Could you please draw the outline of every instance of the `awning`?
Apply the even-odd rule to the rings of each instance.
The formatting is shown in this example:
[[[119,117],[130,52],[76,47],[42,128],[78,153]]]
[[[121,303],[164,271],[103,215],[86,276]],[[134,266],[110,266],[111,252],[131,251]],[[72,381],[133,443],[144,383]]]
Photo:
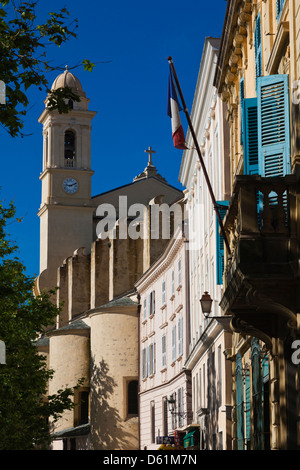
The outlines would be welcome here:
[[[65,430],[53,433],[51,437],[54,439],[60,439],[68,437],[75,437],[87,435],[90,433],[90,422],[86,424],[77,426],[78,427],[69,428]]]
[[[187,433],[183,439],[184,443],[184,448],[185,448],[189,447],[194,446],[195,442],[195,438],[194,434],[195,434],[197,430],[195,430],[191,432]]]

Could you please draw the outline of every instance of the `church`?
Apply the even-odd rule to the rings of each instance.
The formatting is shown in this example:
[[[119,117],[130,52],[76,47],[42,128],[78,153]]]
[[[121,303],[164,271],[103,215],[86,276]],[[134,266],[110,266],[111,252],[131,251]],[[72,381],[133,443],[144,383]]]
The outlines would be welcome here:
[[[162,235],[161,229],[153,236],[151,210],[156,204],[171,208],[175,204],[183,207],[184,195],[180,190],[170,185],[158,172],[152,161],[153,150],[149,147],[146,151],[149,155],[148,166],[128,184],[97,195],[91,195],[91,179],[93,175],[91,152],[91,137],[92,121],[97,112],[89,110],[89,101],[79,80],[67,69],[54,80],[52,90],[69,86],[80,98],[80,102],[69,102],[69,114],[60,114],[47,108],[47,100],[39,121],[43,127],[43,168],[40,177],[42,189],[41,203],[38,214],[40,219],[40,272],[35,284],[35,294],[57,287],[56,296],[53,300],[61,310],[54,326],[49,327],[38,343],[39,351],[46,356],[48,367],[54,370],[54,376],[48,385],[50,395],[65,387],[75,387],[80,380],[80,385],[75,394],[75,409],[65,413],[53,429],[53,450],[139,450],[138,395],[139,353],[139,321],[140,303],[135,284],[163,252],[170,240]],[[170,214],[170,237],[174,233],[178,220]]]

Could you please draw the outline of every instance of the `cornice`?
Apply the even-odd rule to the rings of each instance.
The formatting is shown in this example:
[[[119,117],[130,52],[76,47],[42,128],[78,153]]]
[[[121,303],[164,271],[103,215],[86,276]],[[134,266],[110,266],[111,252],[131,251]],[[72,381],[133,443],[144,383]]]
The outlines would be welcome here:
[[[156,281],[158,277],[165,273],[170,266],[174,260],[177,254],[184,244],[186,240],[184,233],[181,237],[175,235],[172,239],[162,255],[144,274],[135,284],[135,286],[140,293],[147,289],[151,284]]]
[[[251,15],[254,5],[252,1],[248,0],[233,0],[228,3],[225,18],[220,49],[214,81],[214,85],[222,97],[223,101],[228,101],[231,95],[230,90],[231,86],[239,79],[238,72],[241,63],[243,52],[243,44],[247,37],[247,25],[251,20]]]

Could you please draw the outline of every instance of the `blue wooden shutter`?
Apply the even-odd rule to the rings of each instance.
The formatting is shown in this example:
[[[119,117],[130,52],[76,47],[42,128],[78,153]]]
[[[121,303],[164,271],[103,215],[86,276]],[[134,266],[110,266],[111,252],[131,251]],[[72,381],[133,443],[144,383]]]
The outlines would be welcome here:
[[[235,373],[236,381],[236,412],[237,434],[237,450],[244,450],[244,398],[243,381],[243,377],[242,362],[241,353],[239,352],[236,358],[236,369]]]
[[[247,371],[245,377],[245,412],[246,432],[246,449],[250,451],[251,435],[251,409],[250,388],[250,376],[249,371]]]
[[[250,175],[259,173],[258,158],[258,123],[257,98],[251,98],[249,99],[244,99],[243,104],[243,141],[244,163],[244,174]]]
[[[217,284],[219,285],[223,284],[224,261],[224,238],[219,232],[220,227],[219,224],[217,217],[216,218],[216,254],[217,260],[216,264],[217,274]],[[229,201],[217,201],[217,204],[219,208],[219,212],[222,219],[223,220],[226,213],[228,207]]]
[[[245,97],[245,85],[244,78],[243,76],[240,80],[239,89],[240,99],[240,103],[241,121],[240,142],[241,144],[243,144],[244,123],[243,114],[243,104]]]
[[[255,24],[255,37],[254,42],[255,40],[255,62],[256,78],[257,78],[263,75],[262,64],[262,51],[261,30],[261,15],[260,12],[256,19]]]
[[[262,401],[263,400],[262,393],[262,377],[260,355],[260,347],[259,342],[257,338],[252,338],[251,348],[252,346],[251,355],[252,377],[252,392],[253,414],[254,447],[254,450],[263,450],[264,446],[263,441],[263,424]]]
[[[276,0],[276,15],[277,21],[279,21],[283,8],[285,1],[286,0]]]
[[[279,176],[283,176],[290,173],[290,130],[289,107],[289,75],[273,75],[258,78],[258,139],[259,161],[259,171],[260,175],[266,177]]]

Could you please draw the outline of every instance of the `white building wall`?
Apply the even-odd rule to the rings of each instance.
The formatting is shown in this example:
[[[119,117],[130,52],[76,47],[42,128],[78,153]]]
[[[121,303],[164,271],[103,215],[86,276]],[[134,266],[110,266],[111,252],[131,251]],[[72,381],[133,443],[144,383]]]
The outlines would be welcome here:
[[[172,435],[176,429],[183,427],[189,416],[182,417],[180,423],[177,414],[177,422],[173,420],[167,403],[167,427],[164,420],[163,401],[171,395],[176,395],[176,412],[178,412],[178,390],[182,388],[182,412],[186,413],[190,404],[189,387],[189,377],[184,368],[186,356],[187,317],[186,296],[186,251],[184,238],[172,241],[164,254],[148,271],[136,285],[140,298],[141,309],[140,316],[140,387],[139,391],[140,403],[140,448],[155,450],[160,446],[156,444],[156,436]],[[155,291],[155,312],[151,311],[149,298],[153,297]],[[146,356],[151,348],[151,360]],[[176,352],[174,356],[174,330],[175,332],[175,344]],[[165,339],[165,353],[163,349],[163,335]],[[155,359],[152,361],[152,353],[155,349]],[[144,302],[146,302],[146,308],[144,311]],[[179,275],[179,262],[181,266]],[[163,282],[165,286],[163,295]],[[151,410],[154,405],[153,415]]]
[[[191,371],[193,419],[203,431],[203,447],[214,448],[226,448],[226,412],[227,399],[225,381],[228,368],[223,352],[226,346],[226,335],[217,320],[206,319],[202,313],[199,300],[205,291],[209,292],[213,301],[210,317],[222,315],[219,305],[222,286],[217,284],[216,227],[216,215],[196,150],[187,150],[183,155],[179,179],[187,189],[188,199],[189,235],[193,234],[193,243],[189,252],[190,272],[190,296],[191,338],[186,366]],[[205,44],[194,99],[191,117],[200,147],[205,166],[217,201],[225,199],[226,191],[225,171],[226,147],[224,131],[224,106],[213,85],[213,80],[218,50],[218,39],[207,38]],[[195,147],[189,132],[187,138],[190,147]],[[218,384],[222,384],[222,393],[218,393]]]

